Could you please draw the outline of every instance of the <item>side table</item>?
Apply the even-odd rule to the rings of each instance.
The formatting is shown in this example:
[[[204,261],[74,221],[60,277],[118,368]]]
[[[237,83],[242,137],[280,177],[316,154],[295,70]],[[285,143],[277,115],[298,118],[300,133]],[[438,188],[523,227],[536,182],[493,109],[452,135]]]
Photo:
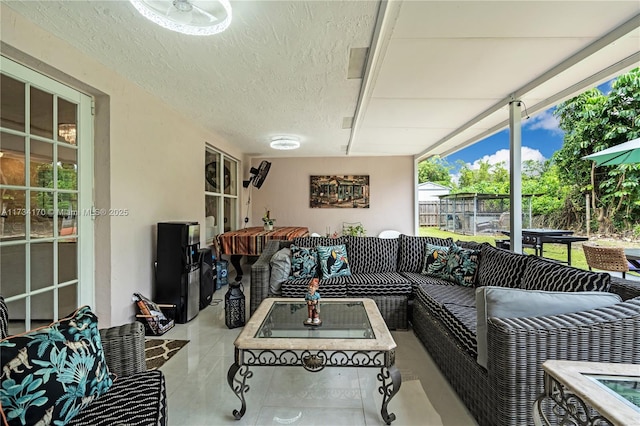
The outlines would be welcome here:
[[[535,425],[552,425],[542,405],[547,399],[552,405],[551,410],[558,418],[558,423],[564,425],[640,425],[640,365],[632,364],[609,363],[557,360],[549,360],[543,363],[545,391],[533,404],[533,419]]]

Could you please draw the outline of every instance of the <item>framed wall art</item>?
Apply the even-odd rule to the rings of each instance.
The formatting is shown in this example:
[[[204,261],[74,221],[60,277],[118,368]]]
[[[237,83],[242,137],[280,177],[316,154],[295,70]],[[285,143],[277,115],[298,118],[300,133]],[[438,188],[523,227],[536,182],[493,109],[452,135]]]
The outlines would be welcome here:
[[[370,199],[369,184],[369,175],[344,175],[338,176],[336,175],[328,176],[310,176],[310,208],[369,208]]]

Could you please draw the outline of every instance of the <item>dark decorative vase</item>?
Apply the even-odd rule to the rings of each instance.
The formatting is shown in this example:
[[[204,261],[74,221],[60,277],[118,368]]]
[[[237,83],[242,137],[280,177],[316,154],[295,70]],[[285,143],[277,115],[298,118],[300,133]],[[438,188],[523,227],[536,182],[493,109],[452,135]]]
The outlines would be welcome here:
[[[245,326],[245,296],[243,292],[243,287],[241,282],[230,282],[228,291],[225,295],[225,324],[229,329]]]

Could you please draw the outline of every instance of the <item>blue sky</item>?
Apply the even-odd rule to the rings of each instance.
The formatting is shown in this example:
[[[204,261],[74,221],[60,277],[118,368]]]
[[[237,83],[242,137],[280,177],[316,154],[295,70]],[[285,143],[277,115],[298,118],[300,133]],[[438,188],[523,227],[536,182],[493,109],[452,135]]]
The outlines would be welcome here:
[[[563,144],[563,133],[558,127],[558,122],[553,115],[554,107],[549,109],[522,121],[522,160],[532,159],[542,161],[549,159],[555,151],[559,150]],[[477,143],[455,153],[448,155],[445,159],[448,163],[455,167],[452,173],[456,174],[459,168],[456,161],[460,160],[472,165],[480,160],[487,161],[492,164],[503,162],[508,166],[509,154],[509,130],[505,129]],[[611,85],[614,79],[597,86],[604,93],[608,93],[611,89]]]

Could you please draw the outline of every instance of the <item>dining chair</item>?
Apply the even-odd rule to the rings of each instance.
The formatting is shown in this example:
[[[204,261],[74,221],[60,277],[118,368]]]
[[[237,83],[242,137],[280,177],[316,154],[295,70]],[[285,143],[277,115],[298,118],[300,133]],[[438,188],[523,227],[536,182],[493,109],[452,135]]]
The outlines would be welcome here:
[[[608,247],[586,243],[582,245],[586,260],[590,271],[593,268],[608,271],[621,272],[623,278],[625,278],[630,269],[629,264],[624,252],[624,248],[620,247]]]
[[[402,234],[398,231],[394,230],[382,230],[378,235],[379,238],[399,238],[400,234]]]

